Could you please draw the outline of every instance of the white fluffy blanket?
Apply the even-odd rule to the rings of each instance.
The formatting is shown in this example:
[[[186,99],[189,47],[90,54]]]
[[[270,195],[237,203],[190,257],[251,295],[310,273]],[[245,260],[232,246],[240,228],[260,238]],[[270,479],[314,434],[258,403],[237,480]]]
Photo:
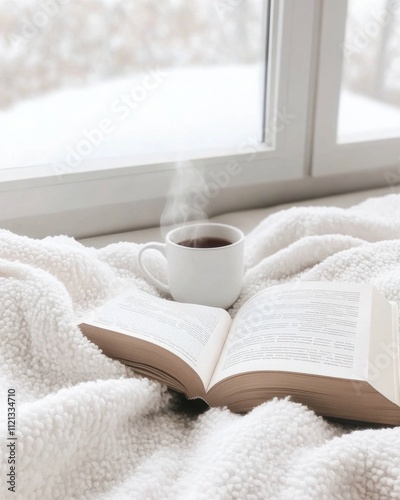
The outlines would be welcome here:
[[[400,428],[357,429],[328,422],[305,407],[286,399],[267,402],[243,417],[223,409],[213,409],[195,416],[184,411],[161,385],[135,376],[132,370],[106,357],[82,335],[75,322],[80,313],[101,303],[123,287],[134,285],[150,293],[157,292],[142,279],[136,260],[139,244],[116,243],[99,250],[84,247],[69,237],[57,237],[35,240],[0,230],[0,396],[1,498],[40,499],[259,499],[400,498]],[[242,296],[233,309],[261,288],[285,281],[304,280],[340,280],[372,283],[391,300],[400,302],[400,196],[390,195],[368,201],[349,209],[318,207],[291,208],[268,217],[247,237],[246,278]],[[17,495],[7,491],[7,391],[15,388],[17,400]],[[154,268],[161,268],[162,262],[154,260]]]

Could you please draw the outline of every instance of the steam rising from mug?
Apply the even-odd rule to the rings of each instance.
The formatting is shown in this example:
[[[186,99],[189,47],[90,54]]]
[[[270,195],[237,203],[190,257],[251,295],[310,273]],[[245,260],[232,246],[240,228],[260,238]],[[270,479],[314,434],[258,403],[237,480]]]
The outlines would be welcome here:
[[[207,215],[203,209],[196,202],[196,197],[204,192],[206,185],[202,169],[194,166],[191,162],[178,162],[176,165],[176,171],[169,189],[166,206],[161,216],[160,225],[162,229],[166,226],[182,225],[191,222],[207,220]],[[163,230],[164,234],[169,228]]]

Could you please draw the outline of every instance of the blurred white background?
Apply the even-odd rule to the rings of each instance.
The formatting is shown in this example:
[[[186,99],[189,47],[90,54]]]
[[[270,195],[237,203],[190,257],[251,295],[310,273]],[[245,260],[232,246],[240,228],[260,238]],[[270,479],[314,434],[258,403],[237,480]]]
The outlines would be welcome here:
[[[265,14],[266,2],[258,0],[170,0],[163,2],[152,0],[87,0],[80,2],[61,0],[21,0],[0,2],[0,127],[1,147],[0,168],[59,162],[74,159],[98,158],[123,155],[191,151],[206,149],[234,149],[249,136],[261,137],[264,97],[265,39]],[[108,131],[102,135],[90,132],[98,128],[103,119],[108,121]],[[92,137],[90,149],[86,143],[88,135]]]
[[[43,164],[65,164],[67,169],[79,168],[81,160],[121,156],[160,154],[190,152],[206,150],[235,152],[244,141],[261,140],[265,103],[266,0],[170,0],[163,2],[152,0],[87,0],[80,2],[65,0],[3,0],[0,4],[0,167],[5,168]],[[337,142],[344,143],[400,136],[400,11],[393,0],[349,0],[346,35],[342,49],[344,54],[341,96],[338,119]]]
[[[348,0],[348,14],[343,51],[344,56],[338,130],[338,142],[343,143],[396,137],[400,136],[400,2],[392,0]]]

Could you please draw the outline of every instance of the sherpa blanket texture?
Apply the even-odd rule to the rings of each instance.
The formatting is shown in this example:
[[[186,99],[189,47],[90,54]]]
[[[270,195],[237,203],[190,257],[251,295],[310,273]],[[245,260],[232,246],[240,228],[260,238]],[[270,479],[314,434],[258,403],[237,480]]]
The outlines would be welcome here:
[[[400,428],[359,428],[331,423],[289,398],[269,401],[242,417],[220,407],[195,415],[180,411],[173,396],[160,384],[135,376],[132,369],[108,358],[82,335],[76,323],[81,314],[102,303],[126,287],[134,286],[153,295],[159,293],[142,277],[137,264],[138,244],[121,242],[98,249],[86,247],[66,236],[32,239],[1,230],[0,235],[0,396],[1,498],[45,499],[212,499],[375,499],[400,498]],[[231,310],[232,315],[244,301],[263,288],[280,283],[314,280],[372,283],[390,300],[400,303],[400,195],[392,195],[368,200],[348,209],[328,207],[296,207],[270,215],[247,236],[245,281],[242,295]],[[17,494],[7,491],[7,391],[15,388],[17,403]],[[155,257],[151,262],[155,273],[164,276],[164,261]]]

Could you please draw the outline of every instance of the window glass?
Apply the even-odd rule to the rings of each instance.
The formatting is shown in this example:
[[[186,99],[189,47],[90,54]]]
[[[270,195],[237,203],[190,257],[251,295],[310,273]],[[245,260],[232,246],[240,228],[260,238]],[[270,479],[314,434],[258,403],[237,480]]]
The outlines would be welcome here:
[[[400,137],[400,2],[393,0],[349,0],[345,39],[343,46],[343,67],[337,137],[339,143],[357,142]]]
[[[156,0],[86,0],[81,2],[65,0],[12,0],[0,2],[0,168],[7,168],[52,163],[67,172],[79,169],[84,160],[90,159],[191,151],[235,149],[250,136],[261,136],[264,109],[266,32],[265,25],[267,2],[259,0],[170,0],[161,2]]]

